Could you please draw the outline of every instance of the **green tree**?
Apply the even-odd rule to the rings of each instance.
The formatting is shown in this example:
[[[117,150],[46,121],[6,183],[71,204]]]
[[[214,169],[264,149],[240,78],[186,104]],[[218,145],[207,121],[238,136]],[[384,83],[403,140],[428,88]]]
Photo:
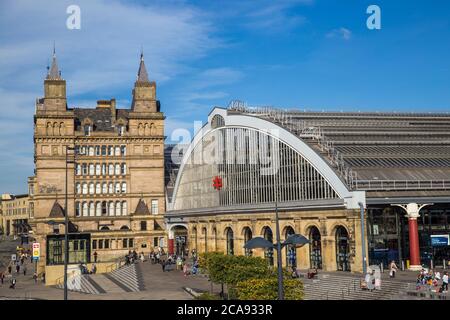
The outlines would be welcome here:
[[[254,278],[239,282],[235,287],[236,297],[240,300],[276,300],[278,297],[278,281],[277,277],[273,276],[269,278],[256,279]],[[284,293],[284,298],[287,300],[303,300],[303,284],[299,280],[293,279],[284,279],[283,283]]]

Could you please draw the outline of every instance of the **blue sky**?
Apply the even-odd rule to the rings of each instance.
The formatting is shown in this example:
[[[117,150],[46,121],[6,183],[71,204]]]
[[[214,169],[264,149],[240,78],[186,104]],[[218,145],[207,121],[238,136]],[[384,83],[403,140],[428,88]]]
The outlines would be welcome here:
[[[0,151],[0,193],[26,193],[26,177],[33,175],[33,119],[35,98],[43,96],[43,81],[54,41],[62,74],[67,81],[68,106],[95,107],[96,100],[116,98],[120,107],[129,107],[132,87],[138,67],[139,54],[142,45],[150,77],[157,82],[157,94],[167,118],[166,135],[170,137],[173,130],[179,128],[193,129],[193,121],[204,120],[213,106],[227,106],[230,100],[239,99],[251,105],[268,105],[324,111],[391,111],[450,112],[450,1],[312,0],[222,0],[96,1],[76,0],[7,0],[0,2]],[[372,4],[380,5],[382,30],[368,30],[366,26],[366,8]],[[66,29],[66,7],[75,3],[81,8],[81,30]]]

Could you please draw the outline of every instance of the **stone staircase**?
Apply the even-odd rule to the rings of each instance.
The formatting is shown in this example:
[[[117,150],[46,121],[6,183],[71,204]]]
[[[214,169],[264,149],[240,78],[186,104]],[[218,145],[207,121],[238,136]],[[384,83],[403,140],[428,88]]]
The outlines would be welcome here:
[[[372,292],[360,289],[360,279],[359,277],[330,274],[319,274],[317,279],[302,279],[304,286],[305,300],[385,300],[398,299],[400,292],[408,290],[408,283],[399,281],[386,280],[382,280],[381,286],[381,290],[373,290]]]
[[[145,290],[142,275],[139,264],[134,264],[130,265],[124,266],[109,273],[97,274],[84,274],[68,278],[68,289],[71,291],[88,294],[122,293],[125,292],[136,292]],[[62,282],[55,287],[62,289],[65,287]]]

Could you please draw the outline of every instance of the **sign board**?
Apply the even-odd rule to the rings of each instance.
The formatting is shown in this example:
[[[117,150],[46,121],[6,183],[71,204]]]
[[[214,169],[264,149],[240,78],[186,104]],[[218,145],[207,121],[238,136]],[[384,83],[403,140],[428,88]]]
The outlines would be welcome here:
[[[448,246],[450,245],[450,241],[448,233],[447,235],[431,235],[431,244],[433,247],[444,246]]]
[[[40,244],[36,242],[35,241],[32,245],[32,254],[33,260],[39,260],[40,254]]]

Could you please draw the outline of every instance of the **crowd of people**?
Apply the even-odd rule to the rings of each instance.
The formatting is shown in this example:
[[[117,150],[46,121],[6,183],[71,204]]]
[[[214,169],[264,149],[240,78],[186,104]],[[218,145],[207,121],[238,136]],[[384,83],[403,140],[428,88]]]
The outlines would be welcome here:
[[[416,289],[419,290],[425,287],[429,290],[441,293],[448,293],[448,285],[449,279],[447,271],[444,271],[442,275],[438,270],[434,272],[431,270],[422,269],[417,277],[416,284]]]
[[[157,247],[148,254],[148,260],[153,264],[160,264],[163,272],[167,272],[175,269],[183,272],[185,276],[192,274],[197,274],[199,269],[197,253],[193,249],[191,255],[192,260],[192,264],[188,263],[187,258],[189,254],[186,252],[181,255],[171,254],[166,253],[163,248]],[[143,252],[139,254],[135,250],[131,251],[131,249],[125,257],[125,264],[127,265],[139,262],[143,262],[147,261]]]

